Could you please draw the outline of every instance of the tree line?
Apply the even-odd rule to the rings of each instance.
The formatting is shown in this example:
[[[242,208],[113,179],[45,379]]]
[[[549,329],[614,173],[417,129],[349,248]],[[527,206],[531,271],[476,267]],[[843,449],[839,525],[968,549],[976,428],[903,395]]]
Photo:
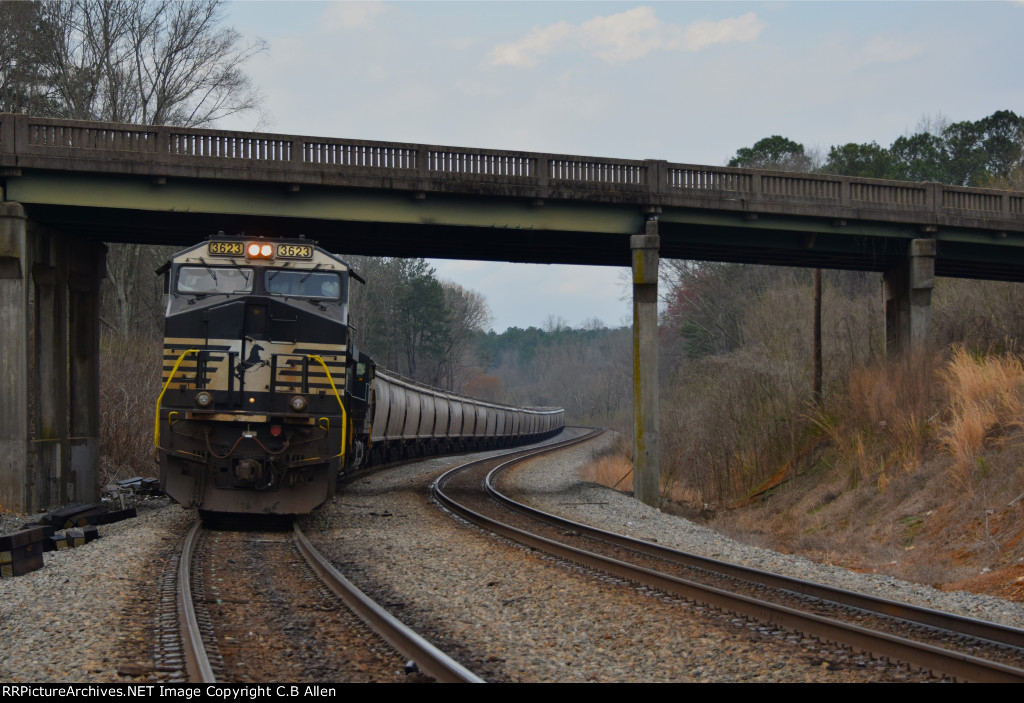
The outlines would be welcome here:
[[[472,355],[472,340],[490,321],[490,313],[484,297],[455,283],[438,279],[435,271],[425,260],[352,256],[347,258],[366,283],[350,281],[350,318],[357,346],[372,356],[378,364],[392,371],[440,388],[462,391],[475,374],[476,364]]]
[[[667,486],[675,484],[692,504],[717,503],[739,497],[800,457],[810,463],[822,427],[832,427],[848,414],[852,396],[869,392],[884,396],[891,388],[854,388],[866,378],[864,370],[885,367],[884,321],[879,301],[880,273],[845,271],[822,271],[821,353],[823,396],[817,400],[814,391],[813,270],[740,264],[664,260],[662,264],[663,311],[660,322],[662,393],[662,465]],[[923,120],[913,133],[896,138],[887,148],[875,142],[843,144],[816,151],[782,135],[771,135],[737,151],[727,165],[915,181],[927,180],[962,186],[1024,189],[1024,118],[1004,109],[976,121]],[[958,343],[980,354],[1019,348],[1024,335],[1024,291],[1019,283],[937,279],[933,296],[930,353],[941,355]],[[881,423],[868,428],[865,442],[882,437],[894,447],[908,447],[907,426]],[[926,373],[913,383],[930,384]],[[927,396],[927,389],[903,395]]]
[[[728,166],[816,172],[848,176],[913,181],[932,181],[949,185],[998,188],[1020,188],[1024,182],[1024,118],[1009,110],[1001,110],[979,120],[950,123],[943,118],[924,119],[914,133],[898,137],[886,148],[876,142],[844,144],[830,147],[826,155],[809,151],[800,143],[779,135],[773,135],[760,140],[750,147],[740,148],[728,162]]]

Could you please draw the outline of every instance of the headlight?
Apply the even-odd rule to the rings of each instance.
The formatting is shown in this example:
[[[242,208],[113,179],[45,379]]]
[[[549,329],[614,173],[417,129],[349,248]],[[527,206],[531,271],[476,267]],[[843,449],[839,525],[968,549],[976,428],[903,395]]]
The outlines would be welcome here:
[[[289,402],[289,406],[292,411],[297,413],[304,412],[307,407],[307,401],[305,397],[300,395],[295,395],[290,398]]]
[[[208,391],[203,391],[197,392],[195,399],[196,406],[200,408],[209,408],[213,403],[213,395]]]
[[[267,243],[251,242],[246,246],[246,256],[250,259],[273,259],[274,248],[273,245]]]

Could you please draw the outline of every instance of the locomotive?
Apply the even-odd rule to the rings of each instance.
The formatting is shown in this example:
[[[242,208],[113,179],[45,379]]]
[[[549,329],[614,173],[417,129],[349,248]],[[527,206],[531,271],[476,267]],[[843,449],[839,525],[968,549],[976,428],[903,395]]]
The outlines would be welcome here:
[[[303,237],[279,239],[218,235],[176,254],[158,273],[165,275],[166,306],[162,388],[156,403],[154,438],[162,489],[178,503],[209,513],[301,514],[309,512],[335,494],[339,473],[403,458],[533,442],[561,431],[565,421],[562,408],[517,408],[450,393],[411,381],[380,368],[352,343],[352,329],[348,322],[348,292],[352,280],[366,283],[346,262]]]

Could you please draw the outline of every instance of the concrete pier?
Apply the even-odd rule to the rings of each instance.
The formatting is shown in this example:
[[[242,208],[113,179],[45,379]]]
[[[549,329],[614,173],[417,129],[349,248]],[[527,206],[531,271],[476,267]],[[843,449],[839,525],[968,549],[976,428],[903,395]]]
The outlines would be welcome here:
[[[891,356],[902,354],[922,345],[927,340],[930,330],[931,308],[931,294],[934,287],[936,248],[935,239],[913,239],[909,245],[907,258],[903,263],[884,273],[882,281],[885,318],[885,333],[886,351]]]
[[[0,409],[0,506],[21,512],[34,512],[75,500],[96,501],[99,433],[99,283],[104,274],[105,249],[103,245],[48,231],[31,223],[18,203],[0,203]]]
[[[28,454],[29,444],[29,391],[30,381],[28,368],[29,350],[29,289],[32,273],[28,266],[27,218],[20,205],[13,203],[0,203],[0,331],[0,454],[0,508],[25,512],[31,504]]]
[[[649,505],[660,507],[659,419],[658,368],[658,343],[657,290],[660,240],[657,220],[649,219],[645,224],[645,234],[631,236],[633,296],[634,452],[634,493],[636,498]]]

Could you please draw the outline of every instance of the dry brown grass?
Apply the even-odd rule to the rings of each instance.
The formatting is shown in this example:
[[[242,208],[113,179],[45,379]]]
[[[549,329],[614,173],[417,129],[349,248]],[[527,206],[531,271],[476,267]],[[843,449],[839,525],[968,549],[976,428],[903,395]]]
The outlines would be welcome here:
[[[662,463],[668,496],[719,528],[749,542],[863,570],[886,573],[926,583],[945,584],[987,573],[1011,574],[1016,598],[1024,598],[1019,582],[1024,553],[1024,354],[1019,354],[1024,336],[1024,285],[943,280],[935,286],[932,352],[897,361],[885,359],[883,325],[874,292],[844,298],[838,289],[824,291],[824,404],[814,406],[809,393],[810,298],[797,286],[746,296],[747,313],[738,346],[729,352],[681,363],[662,397]],[[757,499],[737,509],[741,499],[753,495]]]
[[[600,484],[627,493],[633,493],[633,478],[632,449],[629,443],[628,435],[621,433],[616,433],[614,442],[603,451],[596,455],[593,461],[583,466],[577,471],[577,475],[584,480]]]
[[[1024,363],[1013,353],[986,356],[956,348],[944,364],[935,359],[873,365],[851,374],[847,396],[831,407],[844,409],[831,415],[822,410],[814,419],[830,442],[816,455],[811,468],[749,507],[718,513],[714,525],[747,541],[862,570],[883,573],[940,586],[966,585],[1014,598],[1024,597],[1024,589],[1005,588],[1019,576],[1019,567],[1024,561],[1024,464]],[[999,578],[979,579],[978,575],[999,571]]]
[[[994,439],[1022,426],[1021,415],[1024,410],[1024,366],[1017,354],[1005,354],[985,357],[973,355],[962,347],[957,347],[942,376],[943,381],[950,398],[949,419],[945,422],[941,435],[943,443],[955,460],[951,470],[959,490],[972,490],[979,455],[987,439]]]
[[[864,481],[876,483],[883,491],[896,472],[912,473],[920,467],[924,448],[929,439],[931,426],[929,421],[937,404],[932,392],[937,360],[933,355],[915,354],[897,361],[889,361],[855,369],[850,374],[846,394],[833,399],[828,408],[810,412],[812,421],[830,440],[834,449],[833,465],[844,469],[853,487]]]
[[[585,480],[607,486],[623,492],[631,493],[633,489],[633,470],[632,463],[627,457],[608,455],[599,458],[579,470],[579,476]]]

